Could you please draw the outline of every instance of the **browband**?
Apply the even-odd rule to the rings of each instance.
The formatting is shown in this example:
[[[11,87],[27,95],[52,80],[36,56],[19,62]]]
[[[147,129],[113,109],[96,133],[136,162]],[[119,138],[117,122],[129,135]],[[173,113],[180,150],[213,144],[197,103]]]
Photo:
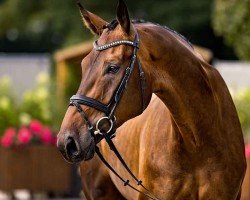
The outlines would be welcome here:
[[[126,40],[117,40],[119,41],[115,41],[104,45],[98,45],[97,41],[96,40],[93,44],[95,50],[100,51],[108,49],[112,47],[118,46],[121,45],[127,45],[132,46],[138,48],[139,48],[139,46],[138,42],[134,41],[134,42]]]

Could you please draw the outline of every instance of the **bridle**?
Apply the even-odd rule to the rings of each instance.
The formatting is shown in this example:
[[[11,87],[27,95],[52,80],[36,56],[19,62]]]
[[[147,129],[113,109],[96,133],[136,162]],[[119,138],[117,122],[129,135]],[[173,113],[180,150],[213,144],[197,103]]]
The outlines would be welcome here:
[[[79,112],[86,123],[91,134],[95,139],[96,144],[101,140],[96,138],[104,138],[100,126],[102,121],[107,120],[110,126],[108,131],[105,132],[110,135],[111,139],[113,137],[116,131],[116,119],[114,114],[116,109],[127,86],[129,80],[134,69],[136,62],[137,62],[139,70],[140,82],[141,93],[141,97],[142,113],[146,107],[145,96],[145,90],[146,86],[145,75],[141,65],[137,56],[137,52],[139,48],[139,37],[138,33],[136,33],[134,41],[123,40],[119,40],[103,45],[99,46],[96,40],[93,45],[96,51],[102,51],[121,45],[127,45],[133,47],[133,53],[129,64],[125,71],[120,83],[117,88],[110,101],[107,105],[95,99],[77,94],[72,96],[70,99],[70,106],[75,106]],[[96,124],[95,128],[89,120],[87,114],[83,110],[80,105],[85,105],[93,108],[104,113],[106,115],[99,119]]]
[[[99,150],[98,146],[95,146],[95,150],[97,154],[103,163],[124,183],[124,186],[127,186],[136,191],[146,196],[151,199],[156,200],[160,200],[156,196],[152,194],[132,172],[127,165],[118,151],[113,142],[112,139],[115,135],[116,131],[116,119],[114,114],[117,107],[127,86],[129,80],[134,69],[136,61],[139,69],[140,84],[141,92],[141,97],[142,113],[146,107],[145,94],[146,84],[145,75],[139,60],[137,54],[139,47],[140,42],[138,33],[136,32],[134,41],[124,40],[119,40],[103,45],[99,46],[97,41],[95,41],[93,46],[96,51],[101,51],[121,45],[127,45],[133,47],[133,53],[129,64],[125,71],[122,79],[111,99],[111,100],[107,105],[95,99],[86,96],[78,95],[74,95],[70,98],[70,102],[69,106],[75,106],[83,119],[86,123],[91,134],[94,139],[96,144],[102,139],[104,138],[108,144],[110,148],[115,154],[121,163],[134,180],[136,181],[138,186],[140,186],[145,190],[144,192],[139,190],[130,184],[129,180],[126,180],[119,175],[114,169],[105,159]],[[106,116],[100,118],[96,123],[95,128],[89,120],[87,115],[80,106],[85,105],[93,108],[104,113]],[[108,130],[106,131],[101,130],[100,125],[103,120],[108,120],[110,126]]]

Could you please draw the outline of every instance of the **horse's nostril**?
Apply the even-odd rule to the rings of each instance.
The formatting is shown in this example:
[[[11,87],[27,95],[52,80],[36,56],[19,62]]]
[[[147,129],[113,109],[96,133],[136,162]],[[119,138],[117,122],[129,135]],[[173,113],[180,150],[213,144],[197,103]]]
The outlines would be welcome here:
[[[80,155],[79,154],[79,149],[77,147],[75,140],[71,137],[69,137],[66,142],[66,150],[67,154],[69,157],[74,156]]]

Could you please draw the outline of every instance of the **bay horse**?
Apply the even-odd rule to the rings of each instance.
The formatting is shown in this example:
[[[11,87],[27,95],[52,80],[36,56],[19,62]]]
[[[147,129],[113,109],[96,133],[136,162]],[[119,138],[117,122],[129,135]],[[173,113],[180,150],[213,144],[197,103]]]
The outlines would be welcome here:
[[[110,152],[109,147],[104,140],[97,144],[108,132],[117,133],[113,141],[131,170],[158,199],[176,199],[180,200],[195,199],[213,199],[229,200],[240,199],[241,186],[246,168],[246,162],[244,150],[244,142],[240,124],[234,104],[224,81],[216,69],[209,65],[197,54],[186,40],[174,31],[149,22],[131,22],[126,5],[123,0],[119,0],[116,19],[109,23],[85,9],[79,4],[83,19],[88,28],[95,34],[100,36],[93,49],[82,61],[82,79],[77,94],[71,98],[70,105],[64,117],[58,137],[57,145],[65,159],[70,162],[81,162],[81,171],[87,199],[148,199],[147,197],[124,186],[122,182],[102,165],[94,156],[96,149],[100,149],[109,164],[123,177],[128,176],[128,172],[121,165],[119,160]],[[136,187],[145,192],[140,186]]]

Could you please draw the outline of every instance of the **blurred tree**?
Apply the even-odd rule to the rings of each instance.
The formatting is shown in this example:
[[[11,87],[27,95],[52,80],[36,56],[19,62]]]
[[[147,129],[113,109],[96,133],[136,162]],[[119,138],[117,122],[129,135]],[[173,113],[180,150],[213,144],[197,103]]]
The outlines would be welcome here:
[[[217,34],[223,36],[228,44],[234,47],[235,50],[239,57],[244,60],[250,60],[250,0],[216,0],[215,3],[213,22],[213,27]]]
[[[74,39],[79,41],[79,35],[81,30],[79,26],[80,22],[79,14],[76,10],[75,4],[71,1],[49,0],[38,0],[34,1],[30,0],[5,0],[0,6],[0,36],[2,39],[2,45],[13,50],[14,48],[18,51],[49,51],[61,45],[61,43],[67,43],[73,32],[75,36]]]
[[[0,0],[0,51],[17,52],[23,51],[30,52],[37,52],[52,51],[59,47],[77,43],[83,41],[92,37],[88,30],[81,27],[81,20],[75,1],[71,0],[66,1],[58,0]],[[125,0],[128,5],[132,18],[143,18],[146,20],[156,22],[171,27],[184,35],[193,42],[212,49],[219,58],[232,57],[231,51],[220,51],[223,46],[221,38],[215,38],[211,26],[212,0],[191,0],[187,1],[183,0],[136,0]],[[84,0],[83,3],[86,8],[109,21],[115,17],[115,12],[117,0]]]

